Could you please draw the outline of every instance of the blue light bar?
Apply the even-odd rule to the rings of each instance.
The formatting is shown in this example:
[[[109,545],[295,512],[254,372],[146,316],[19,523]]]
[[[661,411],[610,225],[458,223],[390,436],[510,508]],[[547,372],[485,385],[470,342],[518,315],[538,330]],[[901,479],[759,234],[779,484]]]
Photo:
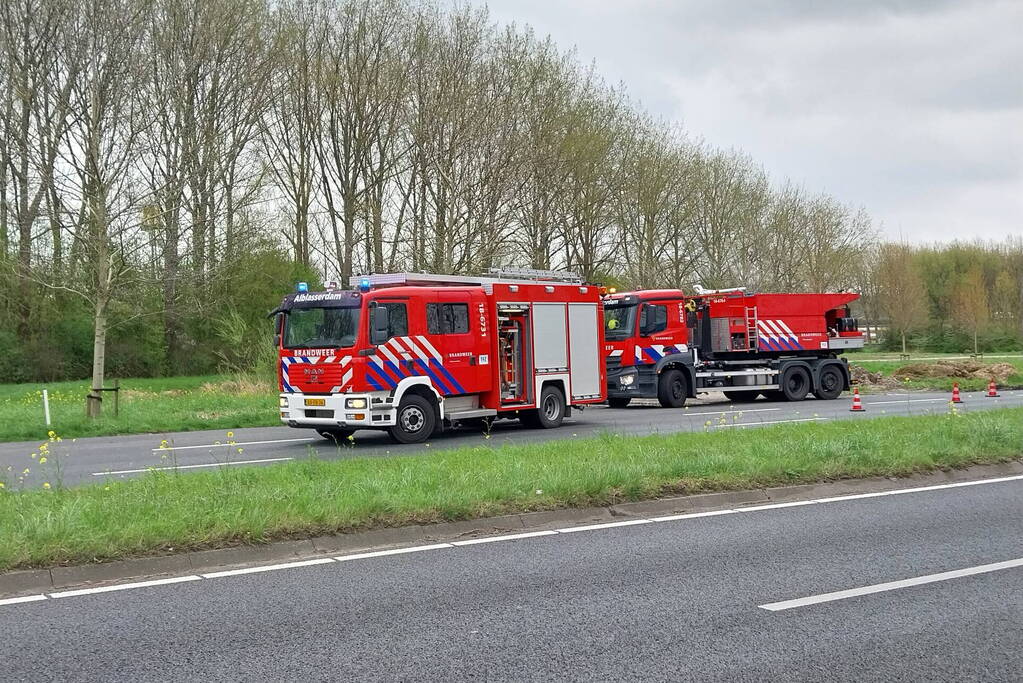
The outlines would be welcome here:
[[[304,282],[299,282],[296,287],[297,291],[301,293],[305,293],[309,291],[308,283]]]
[[[360,291],[365,292],[369,292],[371,288],[370,281],[365,278],[361,280],[359,287]]]

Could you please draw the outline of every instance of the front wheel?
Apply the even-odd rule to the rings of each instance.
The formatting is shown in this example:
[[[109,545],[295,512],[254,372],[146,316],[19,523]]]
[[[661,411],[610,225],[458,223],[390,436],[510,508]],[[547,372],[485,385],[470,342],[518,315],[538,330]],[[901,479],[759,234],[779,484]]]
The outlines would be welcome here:
[[[671,408],[679,408],[684,406],[687,398],[687,384],[685,375],[679,370],[675,369],[670,369],[661,373],[658,380],[658,399],[662,407]]]
[[[437,425],[437,418],[433,404],[424,397],[413,394],[402,399],[396,414],[396,424],[389,429],[390,436],[399,443],[411,444],[423,442],[433,434]]]
[[[537,410],[523,411],[520,421],[528,427],[548,429],[560,426],[565,416],[565,397],[559,389],[551,385],[547,385],[542,389]]]
[[[814,396],[819,399],[826,400],[832,400],[838,398],[843,390],[845,382],[844,376],[841,370],[836,365],[828,365],[823,368],[819,375],[818,386],[813,392]]]
[[[631,397],[609,397],[607,402],[609,407],[618,409],[625,408],[629,405],[631,401]]]

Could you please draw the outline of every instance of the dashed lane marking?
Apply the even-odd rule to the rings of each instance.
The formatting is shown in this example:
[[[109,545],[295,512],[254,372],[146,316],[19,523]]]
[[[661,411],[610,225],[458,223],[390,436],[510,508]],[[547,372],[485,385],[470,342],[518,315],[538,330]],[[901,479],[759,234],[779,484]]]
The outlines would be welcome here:
[[[127,474],[142,473],[153,471],[166,471],[205,468],[276,462],[281,462],[295,459],[291,457],[281,457],[279,458],[256,459],[197,464],[172,466],[162,467],[154,467],[139,469],[119,470],[91,473],[92,476],[101,476]]]

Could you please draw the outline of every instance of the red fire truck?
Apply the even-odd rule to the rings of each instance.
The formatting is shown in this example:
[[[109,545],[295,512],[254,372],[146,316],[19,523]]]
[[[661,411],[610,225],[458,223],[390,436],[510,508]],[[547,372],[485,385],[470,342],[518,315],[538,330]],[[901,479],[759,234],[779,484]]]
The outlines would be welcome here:
[[[846,360],[837,356],[845,349],[863,347],[864,339],[856,320],[850,316],[849,304],[859,296],[852,293],[816,294],[751,294],[742,289],[706,290],[698,288],[696,294],[687,296],[680,290],[646,290],[605,296],[605,352],[609,406],[626,407],[633,398],[657,398],[663,407],[680,407],[698,392],[720,390],[734,402],[750,402],[763,395],[772,400],[800,401],[811,393],[818,399],[836,399],[851,383]]]
[[[279,359],[280,419],[289,426],[315,429],[322,437],[340,440],[360,429],[386,430],[400,443],[420,442],[446,427],[470,421],[478,423],[496,418],[517,418],[529,427],[557,428],[573,408],[605,401],[605,368],[600,348],[603,319],[599,288],[562,272],[504,269],[479,277],[402,273],[352,278],[352,290],[307,291],[300,282],[299,291],[286,297],[275,313]]]

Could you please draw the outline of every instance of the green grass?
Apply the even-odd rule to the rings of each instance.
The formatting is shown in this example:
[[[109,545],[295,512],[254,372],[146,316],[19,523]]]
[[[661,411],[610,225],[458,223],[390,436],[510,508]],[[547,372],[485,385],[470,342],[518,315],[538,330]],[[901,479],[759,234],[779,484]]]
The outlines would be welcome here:
[[[426,456],[350,459],[326,462],[313,459],[260,468],[232,468],[193,474],[151,473],[141,478],[62,490],[30,490],[0,494],[0,569],[73,563],[310,536],[375,527],[474,518],[512,512],[610,504],[671,494],[760,487],[878,475],[899,476],[934,469],[1023,458],[1023,409],[1015,408],[964,414],[870,419],[869,426],[853,421],[774,426],[754,430],[727,429],[691,434],[596,438],[494,448],[482,439],[479,447],[435,452]]]
[[[53,430],[68,438],[101,435],[246,427],[278,424],[276,389],[270,385],[263,386],[245,378],[213,375],[203,376],[123,380],[118,416],[114,417],[112,392],[105,392],[103,417],[92,421],[85,417],[85,397],[89,390],[89,381],[40,384],[0,384],[0,442],[45,439],[48,430],[45,425],[41,389],[48,389]]]
[[[985,390],[988,385],[989,378],[960,378],[942,377],[906,379],[899,377],[901,385],[908,389],[920,390],[951,391],[953,382],[958,382],[962,391],[976,391]],[[929,362],[942,358],[926,359],[914,357],[911,361],[901,361],[895,360],[889,361],[850,359],[850,363],[858,365],[870,372],[881,372],[887,376],[896,376],[894,371],[906,365],[922,362]],[[999,386],[1006,388],[1023,388],[1023,358],[1002,358],[998,359],[984,359],[984,364],[1007,363],[1013,366],[1016,370],[1005,382],[999,382]]]

